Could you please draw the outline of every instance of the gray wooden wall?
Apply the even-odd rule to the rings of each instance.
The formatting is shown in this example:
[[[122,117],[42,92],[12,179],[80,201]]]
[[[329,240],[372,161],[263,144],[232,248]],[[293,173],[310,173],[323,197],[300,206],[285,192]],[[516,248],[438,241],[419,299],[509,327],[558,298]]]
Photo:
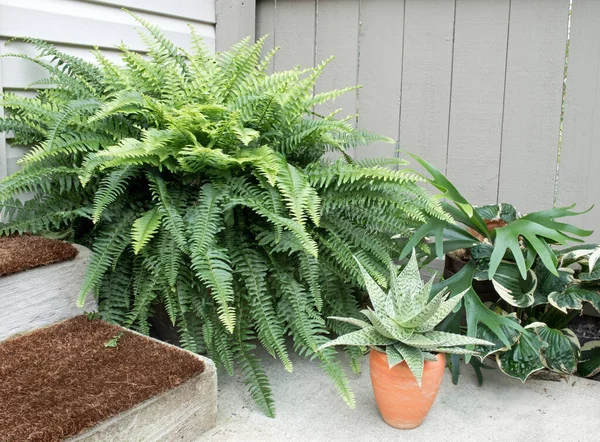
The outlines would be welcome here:
[[[569,0],[256,0],[256,37],[268,34],[267,47],[281,47],[274,61],[274,70],[288,69],[296,65],[311,66],[332,55],[336,56],[320,80],[317,91],[360,84],[363,88],[339,99],[332,108],[341,107],[344,115],[359,113],[356,125],[397,139],[400,147],[426,158],[444,172],[474,204],[512,202],[522,213],[552,207],[556,198],[559,205],[578,203],[578,209],[600,203],[600,128],[600,107],[596,92],[600,84],[600,0],[573,0],[571,38],[562,150],[559,156],[559,138],[569,11]],[[353,152],[356,157],[393,156],[396,148],[392,145],[376,145]],[[577,220],[587,228],[600,230],[600,208]]]

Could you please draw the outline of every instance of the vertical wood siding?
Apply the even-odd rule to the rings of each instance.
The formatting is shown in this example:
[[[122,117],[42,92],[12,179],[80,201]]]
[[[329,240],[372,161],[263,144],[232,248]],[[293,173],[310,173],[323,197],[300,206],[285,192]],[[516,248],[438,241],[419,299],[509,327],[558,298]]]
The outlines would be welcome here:
[[[594,209],[582,217],[577,217],[576,221],[585,228],[597,230],[591,240],[600,243],[600,26],[600,2],[593,0],[577,0],[573,5],[566,91],[562,144],[557,190],[557,204],[562,206],[577,203],[576,209],[583,210],[595,205]]]
[[[29,45],[13,42],[5,44],[8,39],[21,36],[36,37],[53,42],[62,50],[89,60],[94,60],[89,50],[96,46],[102,49],[106,56],[113,61],[119,61],[118,52],[113,48],[122,41],[135,50],[144,50],[144,45],[134,28],[136,21],[120,8],[125,7],[141,17],[161,27],[167,36],[180,46],[189,47],[189,24],[193,26],[211,48],[215,47],[215,0],[180,0],[168,2],[161,0],[0,0],[0,54],[15,52],[35,53]],[[0,58],[0,91],[33,94],[26,90],[27,86],[44,77],[44,71],[32,63],[18,58]],[[0,178],[17,170],[16,162],[26,149],[10,147],[6,142],[5,135],[0,133]]]
[[[512,202],[522,213],[576,202],[584,209],[595,203],[599,208],[575,222],[600,231],[600,129],[600,35],[600,2],[593,0],[573,0],[570,56],[560,162],[558,149],[569,8],[569,0],[256,0],[256,36],[271,34],[269,47],[282,46],[275,58],[275,70],[287,69],[296,65],[311,66],[335,54],[316,91],[362,84],[356,94],[350,93],[319,111],[328,112],[341,107],[343,116],[359,112],[357,126],[395,138],[400,148],[424,157],[448,175],[474,204]],[[396,155],[396,146],[380,144],[350,152],[357,158]]]

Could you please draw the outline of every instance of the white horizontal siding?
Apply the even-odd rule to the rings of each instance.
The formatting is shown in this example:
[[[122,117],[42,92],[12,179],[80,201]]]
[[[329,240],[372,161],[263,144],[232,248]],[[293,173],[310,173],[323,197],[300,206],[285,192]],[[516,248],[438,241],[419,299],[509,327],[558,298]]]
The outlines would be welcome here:
[[[169,16],[181,17],[187,20],[191,20],[215,24],[215,0],[175,0],[171,1],[163,0],[83,0],[89,3],[95,3],[127,8],[133,11],[142,11],[162,14]]]
[[[185,48],[189,47],[190,26],[194,27],[198,35],[202,36],[209,47],[215,49],[215,0],[7,0],[0,0],[0,54],[15,53],[36,54],[32,47],[21,42],[13,41],[6,44],[11,38],[24,36],[38,38],[52,42],[61,50],[91,61],[95,60],[89,49],[99,47],[105,56],[112,61],[120,61],[119,52],[114,48],[122,42],[133,50],[144,51],[145,47],[135,28],[140,26],[131,15],[120,8],[127,8],[140,17],[160,27],[167,37],[177,45]],[[21,59],[8,57],[0,59],[0,91],[23,93],[28,86],[45,76],[45,71],[35,64]],[[25,151],[21,148],[12,148],[6,144],[4,135],[0,133],[0,178],[17,170],[16,161]]]

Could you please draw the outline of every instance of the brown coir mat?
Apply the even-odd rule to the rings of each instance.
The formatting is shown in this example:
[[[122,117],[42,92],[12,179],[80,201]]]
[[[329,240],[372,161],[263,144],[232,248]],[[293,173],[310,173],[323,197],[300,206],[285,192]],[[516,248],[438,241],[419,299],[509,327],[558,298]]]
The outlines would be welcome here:
[[[70,320],[0,343],[0,442],[33,441],[59,441],[76,434],[179,384],[204,371],[203,362],[187,352],[126,331],[115,348],[104,345],[123,329],[99,320],[91,320],[83,315]]]
[[[30,235],[13,235],[9,236],[0,237],[0,276],[4,276],[34,268],[64,261],[74,259],[78,252],[74,246],[66,242]]]

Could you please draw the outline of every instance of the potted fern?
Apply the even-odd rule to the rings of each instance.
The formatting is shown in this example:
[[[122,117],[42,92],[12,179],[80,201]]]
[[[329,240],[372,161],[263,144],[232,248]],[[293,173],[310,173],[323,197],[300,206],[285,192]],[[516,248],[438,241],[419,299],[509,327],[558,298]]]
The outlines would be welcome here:
[[[421,178],[404,168],[407,162],[397,159],[356,161],[344,154],[346,149],[390,139],[359,130],[332,114],[316,115],[313,108],[355,88],[313,94],[315,83],[327,65],[267,74],[273,52],[261,59],[263,39],[251,45],[246,39],[224,53],[214,54],[193,34],[190,51],[175,46],[154,26],[139,18],[148,47],[145,57],[121,45],[122,64],[115,64],[95,50],[96,64],[62,52],[47,42],[25,39],[38,49],[38,56],[6,54],[31,60],[49,73],[35,98],[5,93],[0,102],[7,112],[0,122],[0,130],[9,133],[10,144],[32,147],[21,161],[21,170],[0,182],[0,204],[6,223],[0,225],[0,233],[62,231],[94,251],[79,298],[81,304],[90,291],[97,297],[103,318],[147,334],[156,311],[163,307],[186,349],[210,355],[219,367],[232,374],[238,365],[256,402],[270,417],[275,413],[270,384],[255,349],[258,342],[290,372],[293,368],[286,339],[290,337],[297,352],[320,360],[348,404],[355,402],[333,349],[318,349],[330,331],[340,334],[349,331],[347,325],[326,318],[357,315],[363,280],[352,255],[357,254],[379,284],[386,284],[387,263],[403,249],[402,240],[391,239],[396,233],[405,235],[431,217],[450,220],[440,206],[420,185]],[[360,348],[349,348],[352,369],[359,371]],[[338,161],[326,161],[325,154],[334,150],[342,155]],[[33,192],[36,197],[23,203],[19,198],[23,192]]]
[[[421,279],[416,257],[414,253],[404,269],[398,275],[396,267],[391,266],[387,294],[359,262],[359,265],[373,308],[360,311],[367,321],[349,317],[336,317],[330,318],[356,326],[360,329],[344,335],[321,346],[322,349],[335,345],[366,346],[371,347],[369,359],[371,379],[377,404],[385,422],[392,427],[403,429],[411,429],[421,425],[435,399],[442,380],[446,361],[444,354],[477,354],[473,350],[465,349],[463,345],[493,345],[485,340],[435,330],[436,326],[444,320],[460,302],[465,293],[453,293],[443,290],[431,296],[433,277],[426,285]]]

